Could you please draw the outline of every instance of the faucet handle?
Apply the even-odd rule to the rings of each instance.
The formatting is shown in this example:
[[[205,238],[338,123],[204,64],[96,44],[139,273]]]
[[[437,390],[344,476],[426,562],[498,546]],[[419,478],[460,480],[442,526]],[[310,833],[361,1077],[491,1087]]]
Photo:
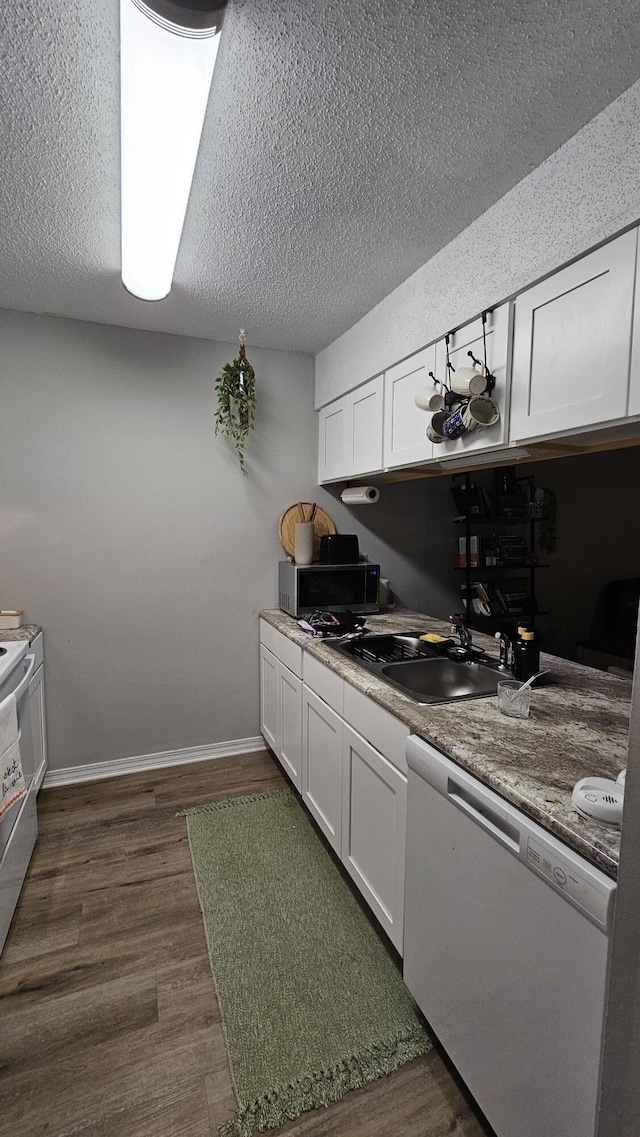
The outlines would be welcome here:
[[[509,667],[509,656],[512,645],[510,637],[503,631],[496,631],[494,637],[499,643],[499,658],[500,666],[505,668]]]
[[[451,626],[451,631],[459,635],[461,647],[466,650],[470,649],[472,644],[472,634],[467,625],[465,614],[456,614],[450,616]]]

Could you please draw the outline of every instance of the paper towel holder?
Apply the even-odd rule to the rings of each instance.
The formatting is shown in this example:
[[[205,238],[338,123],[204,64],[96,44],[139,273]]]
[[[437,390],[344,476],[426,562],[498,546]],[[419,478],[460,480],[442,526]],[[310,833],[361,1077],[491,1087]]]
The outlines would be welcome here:
[[[351,505],[360,504],[373,504],[379,501],[380,493],[377,487],[369,485],[370,486],[358,486],[348,487],[343,490],[341,494],[341,499],[343,503]]]

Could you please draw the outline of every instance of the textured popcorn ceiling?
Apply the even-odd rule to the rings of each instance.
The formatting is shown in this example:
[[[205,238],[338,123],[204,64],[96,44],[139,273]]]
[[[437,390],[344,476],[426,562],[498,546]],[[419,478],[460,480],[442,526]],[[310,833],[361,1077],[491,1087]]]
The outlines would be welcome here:
[[[11,0],[0,11],[0,306],[217,339],[234,339],[242,325],[251,344],[314,352],[336,338],[638,78],[640,71],[640,2],[479,0],[230,0],[172,292],[167,300],[149,305],[126,294],[119,278],[119,101],[117,0]]]

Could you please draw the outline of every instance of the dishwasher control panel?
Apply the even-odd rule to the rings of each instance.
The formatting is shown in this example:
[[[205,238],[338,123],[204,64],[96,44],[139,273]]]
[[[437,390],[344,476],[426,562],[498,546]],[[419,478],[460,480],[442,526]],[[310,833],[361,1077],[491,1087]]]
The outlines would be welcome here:
[[[600,891],[568,860],[562,859],[528,834],[526,846],[526,859],[529,867],[541,875],[560,892],[565,894],[579,908],[606,931],[608,930],[610,893]]]

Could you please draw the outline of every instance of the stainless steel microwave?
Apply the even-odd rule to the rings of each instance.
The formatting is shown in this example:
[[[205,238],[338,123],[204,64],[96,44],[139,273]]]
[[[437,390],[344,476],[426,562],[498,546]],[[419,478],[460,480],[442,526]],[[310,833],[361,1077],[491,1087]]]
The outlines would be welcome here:
[[[379,584],[380,566],[365,562],[353,564],[319,564],[301,565],[284,561],[279,563],[279,607],[293,617],[300,617],[318,610],[326,610],[334,612],[374,613],[379,610]]]

